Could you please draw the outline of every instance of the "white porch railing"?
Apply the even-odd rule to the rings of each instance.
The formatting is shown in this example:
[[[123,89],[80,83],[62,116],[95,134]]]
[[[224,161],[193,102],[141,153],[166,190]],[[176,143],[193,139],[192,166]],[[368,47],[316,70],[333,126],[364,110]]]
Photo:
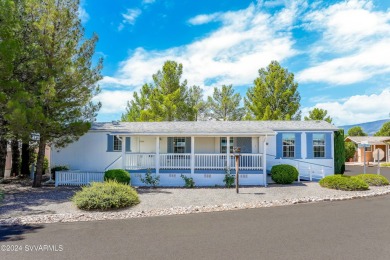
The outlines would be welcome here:
[[[262,169],[262,154],[241,154],[239,164],[239,169],[242,170],[257,170]],[[235,160],[234,155],[231,155],[230,164],[230,168],[235,168]]]
[[[102,172],[92,172],[70,171],[56,171],[55,176],[55,186],[64,185],[76,185],[76,186],[89,184],[92,182],[102,182],[104,177],[104,173]]]
[[[194,169],[199,169],[222,170],[226,168],[228,164],[226,154],[195,154],[194,161]],[[169,154],[159,154],[159,169],[191,169],[191,154]],[[149,154],[136,153],[127,153],[125,159],[125,169],[140,169],[155,168],[156,164],[156,154],[148,153]],[[240,164],[239,166],[241,170],[262,170],[262,154],[241,154],[240,159]],[[230,156],[230,161],[229,165],[232,170],[235,166],[235,159],[233,153]]]
[[[191,154],[160,154],[160,169],[189,169],[191,164]]]
[[[125,169],[140,169],[155,168],[155,156],[157,155],[150,153],[141,153],[135,154],[127,153],[125,157]]]
[[[227,164],[227,155],[225,154],[195,154],[195,169],[219,169],[221,170],[226,168]]]

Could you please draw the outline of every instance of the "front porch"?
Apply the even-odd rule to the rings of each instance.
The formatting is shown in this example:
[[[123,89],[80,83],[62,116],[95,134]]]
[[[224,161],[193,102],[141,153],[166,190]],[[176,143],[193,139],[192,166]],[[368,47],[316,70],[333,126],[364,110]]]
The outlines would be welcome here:
[[[239,166],[241,184],[254,185],[266,185],[266,174],[263,174],[266,164],[266,136],[237,136],[233,137],[229,136],[224,137],[220,136],[183,136],[179,137],[157,136],[131,136],[131,142],[128,135],[120,136],[122,143],[127,145],[121,145],[122,152],[121,161],[121,167],[132,174],[132,182],[134,185],[141,184],[140,181],[148,170],[155,174],[160,175],[160,184],[164,186],[182,186],[182,174],[193,178],[198,185],[223,185],[224,175],[228,169],[233,175],[235,172],[235,154],[233,152],[233,147],[241,147]]]

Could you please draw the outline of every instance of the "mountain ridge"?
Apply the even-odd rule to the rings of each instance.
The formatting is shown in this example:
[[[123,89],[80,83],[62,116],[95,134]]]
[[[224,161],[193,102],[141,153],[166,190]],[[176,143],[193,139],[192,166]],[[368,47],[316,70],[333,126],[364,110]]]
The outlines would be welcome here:
[[[355,124],[350,125],[338,126],[340,128],[344,129],[344,132],[346,136],[348,131],[348,130],[353,127],[358,126],[362,127],[363,131],[369,135],[371,136],[378,132],[380,128],[381,128],[383,124],[390,121],[390,119],[382,119],[384,120],[379,120],[370,122],[366,122]]]

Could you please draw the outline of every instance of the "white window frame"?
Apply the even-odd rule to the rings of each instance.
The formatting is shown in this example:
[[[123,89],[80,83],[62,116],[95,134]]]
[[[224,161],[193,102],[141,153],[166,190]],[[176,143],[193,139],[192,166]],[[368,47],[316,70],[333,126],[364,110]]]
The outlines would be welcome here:
[[[220,153],[222,154],[226,154],[227,152],[227,141],[226,137],[220,137]],[[230,137],[230,153],[233,153],[234,142],[234,138],[232,137]]]
[[[326,141],[325,134],[321,133],[314,133],[313,136],[313,158],[325,158],[326,156]],[[319,139],[318,137],[316,140],[315,136],[317,135],[317,136],[321,135],[322,136],[323,144],[315,144],[315,141]],[[323,151],[318,151],[319,155],[321,155],[322,152],[324,156],[316,156],[316,151],[315,147],[323,147]]]
[[[178,154],[185,153],[186,151],[186,138],[184,137],[174,137],[173,140],[173,153]],[[182,148],[184,149],[181,149]]]
[[[113,136],[113,151],[122,151],[122,140],[121,138],[117,136]]]
[[[293,133],[282,133],[282,157],[285,158],[295,158],[296,154],[296,135]],[[293,144],[285,144],[285,140],[292,140],[293,142]],[[294,137],[292,139],[290,138],[284,137],[286,136],[290,136]],[[293,148],[292,152],[291,149],[291,148]],[[286,147],[286,152],[285,150]]]

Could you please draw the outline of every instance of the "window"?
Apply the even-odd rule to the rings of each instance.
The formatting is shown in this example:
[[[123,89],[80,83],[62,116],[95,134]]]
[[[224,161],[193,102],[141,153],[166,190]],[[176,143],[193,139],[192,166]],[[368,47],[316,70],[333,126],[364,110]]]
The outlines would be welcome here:
[[[115,136],[113,136],[114,138],[114,145],[113,150],[116,151],[121,151],[122,149],[122,141],[119,137]]]
[[[313,134],[313,146],[314,158],[324,158],[325,156],[325,134]]]
[[[174,137],[174,141],[173,145],[174,149],[174,153],[185,153],[185,149],[186,145],[185,137]]]
[[[371,152],[372,150],[371,145],[366,147],[365,148],[366,153],[367,152]]]
[[[282,134],[283,155],[284,158],[294,158],[295,156],[295,134]]]
[[[227,153],[227,138],[225,137],[221,137],[220,140],[220,153]],[[234,139],[233,137],[230,137],[230,145],[229,143],[230,149],[230,153],[233,153]]]

